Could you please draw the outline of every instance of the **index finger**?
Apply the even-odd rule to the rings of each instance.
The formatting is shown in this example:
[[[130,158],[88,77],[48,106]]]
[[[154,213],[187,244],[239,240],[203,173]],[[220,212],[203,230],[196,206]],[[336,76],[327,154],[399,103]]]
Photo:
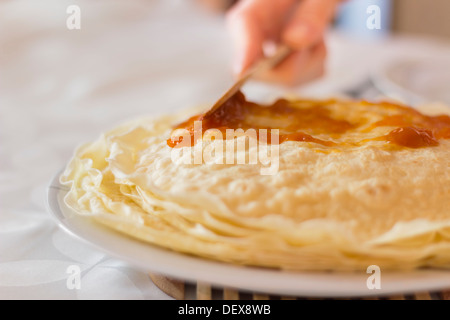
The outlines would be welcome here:
[[[263,44],[272,37],[279,36],[286,11],[291,7],[295,0],[241,0],[227,13],[227,26],[229,30],[234,49],[234,73],[240,74],[258,59],[263,56]]]

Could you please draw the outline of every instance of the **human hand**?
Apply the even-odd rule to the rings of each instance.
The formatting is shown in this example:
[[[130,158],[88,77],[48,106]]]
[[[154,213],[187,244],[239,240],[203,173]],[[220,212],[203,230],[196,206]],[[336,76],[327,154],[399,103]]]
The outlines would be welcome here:
[[[244,72],[256,61],[264,55],[264,47],[268,44],[284,43],[295,51],[274,69],[266,71],[258,75],[259,79],[266,81],[275,82],[287,85],[298,85],[313,80],[323,74],[326,51],[324,40],[324,33],[335,12],[339,0],[245,0],[240,0],[227,14],[227,25],[229,29],[234,47],[233,71],[237,77]]]

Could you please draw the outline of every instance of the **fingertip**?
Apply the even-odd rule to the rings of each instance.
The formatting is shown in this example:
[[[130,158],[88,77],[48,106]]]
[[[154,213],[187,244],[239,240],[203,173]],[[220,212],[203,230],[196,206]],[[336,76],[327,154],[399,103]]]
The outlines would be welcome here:
[[[232,64],[232,71],[235,76],[241,75],[249,68],[253,65],[255,61],[256,61],[263,56],[263,52],[258,43],[256,43],[251,41],[247,41],[240,44],[240,45],[236,46],[234,52],[234,56]]]
[[[234,77],[237,78],[243,73],[244,69],[243,65],[239,60],[235,60],[232,64],[232,72]]]
[[[249,2],[245,2],[239,3],[228,12],[226,18],[226,24],[231,37],[231,44],[233,48],[233,58],[231,66],[232,73],[237,77],[243,74],[258,58],[262,56],[262,44],[264,40],[264,34],[252,10],[248,5]]]

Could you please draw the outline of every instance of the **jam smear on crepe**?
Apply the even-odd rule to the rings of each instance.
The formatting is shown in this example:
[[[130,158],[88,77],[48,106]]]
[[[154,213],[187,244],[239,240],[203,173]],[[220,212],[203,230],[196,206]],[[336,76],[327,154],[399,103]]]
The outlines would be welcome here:
[[[196,115],[177,125],[174,129],[186,129],[190,134],[191,138],[190,145],[192,146],[196,144],[194,122],[201,121],[201,137],[208,129],[218,129],[226,138],[226,129],[233,129],[256,129],[258,139],[260,139],[259,130],[263,129],[267,130],[267,143],[282,143],[288,141],[312,142],[329,147],[347,144],[344,142],[338,143],[329,139],[337,139],[349,131],[356,130],[367,123],[337,118],[325,105],[334,103],[336,100],[322,101],[307,101],[307,105],[300,108],[296,105],[306,101],[280,99],[269,105],[263,105],[248,101],[242,92],[238,92],[210,115],[201,114]],[[440,139],[450,139],[450,117],[446,115],[428,116],[408,107],[389,103],[383,103],[387,107],[395,109],[397,114],[387,116],[371,125],[368,130],[372,130],[378,127],[398,127],[385,135],[367,140],[381,140],[401,147],[416,148],[438,146]],[[172,148],[179,146],[184,136],[173,135],[166,142]],[[278,130],[278,139],[272,140],[274,129]],[[368,108],[373,104],[365,102]],[[331,138],[326,140],[324,136]]]

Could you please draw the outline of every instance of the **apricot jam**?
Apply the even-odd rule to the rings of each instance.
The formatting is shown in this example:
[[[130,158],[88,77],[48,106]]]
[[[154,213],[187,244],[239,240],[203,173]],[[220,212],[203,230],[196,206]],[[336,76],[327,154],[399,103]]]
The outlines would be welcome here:
[[[279,129],[277,144],[289,141],[311,142],[326,146],[346,145],[346,142],[338,143],[332,140],[337,139],[350,131],[368,132],[378,127],[397,127],[387,134],[367,140],[385,141],[389,144],[394,144],[398,146],[412,148],[430,147],[439,145],[439,139],[450,139],[450,117],[446,115],[434,116],[429,116],[422,114],[416,110],[408,107],[388,103],[384,104],[396,114],[384,115],[381,120],[376,121],[367,128],[367,123],[361,120],[355,120],[351,121],[337,118],[325,105],[337,102],[333,100],[325,101],[308,101],[280,99],[270,105],[263,105],[248,101],[242,93],[238,92],[218,109],[210,115],[201,114],[193,116],[184,122],[177,125],[174,129],[186,129],[191,135],[191,146],[195,145],[194,132],[194,121],[201,121],[201,135],[210,129],[220,130],[224,137],[227,129],[241,129],[245,130],[252,129],[266,129],[269,135],[275,129]],[[173,148],[179,145],[183,138],[175,135],[167,140],[167,144]],[[366,107],[370,109],[374,104],[367,103]],[[358,130],[365,125],[366,130]],[[301,108],[297,107],[300,102]]]

